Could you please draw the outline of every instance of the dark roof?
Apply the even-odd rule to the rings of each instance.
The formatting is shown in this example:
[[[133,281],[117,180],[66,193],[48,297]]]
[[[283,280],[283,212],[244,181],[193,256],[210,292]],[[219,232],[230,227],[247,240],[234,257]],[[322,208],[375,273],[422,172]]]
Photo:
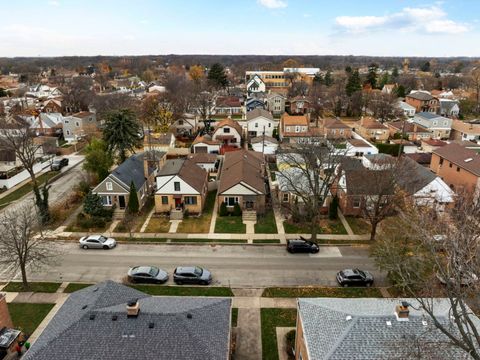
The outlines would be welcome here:
[[[340,165],[341,169],[346,171],[355,170],[360,170],[365,169],[360,159],[344,156],[340,161]]]
[[[421,132],[426,133],[430,133],[430,131],[426,128],[418,124],[405,121],[394,121],[396,122],[391,122],[387,125],[401,132],[403,128],[405,133],[417,133]]]
[[[0,150],[0,161],[7,162],[12,162],[16,160],[16,155],[14,150]]]
[[[107,281],[75,292],[68,298],[31,348],[24,356],[24,360],[78,360],[91,359],[114,360],[158,359],[162,360],[187,359],[223,360],[228,358],[230,331],[230,315],[231,299],[219,298],[167,297],[153,297],[129,287],[111,281]],[[126,317],[126,303],[139,298],[140,311],[138,317]]]
[[[217,157],[219,157],[215,154],[203,153],[194,153],[196,154],[192,154],[188,155],[188,159],[192,161],[197,164],[200,163],[214,163],[217,161]]]
[[[410,158],[422,165],[429,165],[431,162],[432,153],[412,153],[410,154],[405,154],[405,156]]]
[[[431,95],[423,92],[414,92],[416,93],[411,93],[405,96],[411,98],[423,101],[427,101],[432,99],[435,98]]]
[[[247,184],[263,194],[265,193],[265,186],[263,174],[263,155],[257,152],[244,150],[233,151],[235,152],[226,152],[222,167],[218,192],[220,194],[237,184],[243,182]]]
[[[445,146],[441,147],[434,150],[433,153],[449,161],[471,173],[477,176],[480,176],[480,154],[473,150],[467,148],[463,146],[456,143],[452,143]]]
[[[396,179],[396,183],[405,191],[409,194],[414,194],[429,184],[437,178],[437,175],[427,168],[419,164],[414,160],[408,157],[402,157],[402,160],[399,164],[399,168],[395,173],[397,174]]]
[[[273,117],[271,113],[270,112],[263,109],[257,108],[253,110],[248,112],[247,113],[247,121],[251,120],[258,117],[262,116],[273,121]]]
[[[394,183],[391,171],[387,170],[370,170],[365,168],[358,170],[353,170],[345,171],[345,175],[347,194],[350,195],[392,195],[394,192]]]
[[[428,120],[430,120],[439,118],[443,118],[443,117],[437,114],[429,112],[420,112],[416,114],[415,113],[415,118],[419,118],[418,117]]]
[[[163,168],[158,172],[158,176],[163,176],[176,175],[187,183],[200,193],[202,193],[208,176],[207,172],[198,166],[197,166],[195,162],[189,159],[170,159],[172,160],[167,160]]]
[[[111,172],[111,176],[112,176],[121,181],[128,189],[133,180],[137,191],[143,186],[146,180],[144,172],[144,163],[143,159],[144,153],[143,153],[133,155]],[[149,174],[154,170],[149,168]]]

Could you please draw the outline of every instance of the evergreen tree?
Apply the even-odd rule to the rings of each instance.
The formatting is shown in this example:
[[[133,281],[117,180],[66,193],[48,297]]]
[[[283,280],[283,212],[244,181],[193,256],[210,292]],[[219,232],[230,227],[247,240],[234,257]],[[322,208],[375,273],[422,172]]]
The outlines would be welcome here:
[[[367,83],[369,83],[373,89],[377,87],[377,75],[378,65],[374,63],[371,63],[368,68]]]
[[[358,69],[355,69],[350,75],[347,82],[346,87],[346,93],[349,97],[354,93],[361,90],[362,88],[360,76]]]
[[[334,220],[338,218],[338,210],[339,200],[337,196],[335,195],[332,200],[329,207],[329,214],[328,212],[329,219]]]
[[[399,75],[399,71],[397,67],[394,67],[392,71],[392,78],[397,79]]]
[[[382,76],[379,83],[379,89],[382,89],[384,85],[389,83],[390,79],[390,77],[388,73],[386,71]]]
[[[130,184],[130,192],[128,198],[128,200],[127,209],[130,214],[137,214],[140,207],[138,203],[137,189],[136,189],[135,185],[132,180]]]
[[[86,214],[93,216],[102,216],[104,209],[102,199],[99,195],[95,194],[90,191],[86,196],[84,200],[83,208],[83,212]]]
[[[99,182],[103,181],[109,174],[110,169],[113,164],[113,159],[110,152],[108,151],[106,143],[103,140],[94,138],[85,148],[85,161],[82,167],[87,171],[96,175]]]
[[[137,192],[135,185],[132,180],[130,185],[129,198],[128,202],[127,209],[130,214],[134,214],[138,213],[139,209],[139,203],[138,199]]]
[[[214,86],[220,88],[225,88],[228,84],[228,80],[225,71],[224,67],[219,63],[214,63],[208,73],[207,77],[210,83]]]
[[[395,93],[397,97],[399,97],[404,98],[406,95],[406,91],[404,86],[402,85],[398,85],[395,89]]]
[[[431,67],[431,65],[429,61],[425,62],[421,67],[420,70],[424,72],[429,72]]]
[[[314,77],[313,82],[319,84],[324,84],[324,78],[322,74],[320,73],[316,73]]]
[[[329,87],[333,84],[333,80],[332,75],[330,70],[329,69],[325,75],[324,81],[326,86]]]
[[[110,153],[117,154],[120,163],[126,160],[128,151],[134,152],[135,147],[141,146],[141,140],[140,135],[142,131],[141,127],[137,121],[135,113],[129,109],[123,109],[121,110],[117,110],[107,113],[105,127],[103,131],[103,138],[107,146],[107,149]]]

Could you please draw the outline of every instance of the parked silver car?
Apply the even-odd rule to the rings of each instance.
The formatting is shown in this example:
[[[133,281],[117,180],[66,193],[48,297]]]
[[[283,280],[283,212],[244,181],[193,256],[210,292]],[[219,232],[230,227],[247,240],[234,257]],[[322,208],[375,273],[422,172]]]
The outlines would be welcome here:
[[[115,239],[106,237],[102,235],[91,235],[82,237],[79,241],[80,246],[84,249],[104,249],[106,250],[114,248],[116,245],[116,241]]]
[[[166,271],[155,266],[137,266],[129,269],[127,275],[130,282],[137,283],[156,283],[154,284],[164,283],[168,281],[168,274]]]

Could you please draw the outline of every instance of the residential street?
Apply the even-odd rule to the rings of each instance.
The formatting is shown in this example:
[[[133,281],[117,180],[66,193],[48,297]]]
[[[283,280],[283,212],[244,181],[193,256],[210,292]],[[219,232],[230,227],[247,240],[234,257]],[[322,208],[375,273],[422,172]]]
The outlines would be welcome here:
[[[62,252],[55,264],[40,271],[30,272],[30,280],[46,281],[97,282],[108,279],[122,281],[129,267],[137,265],[155,265],[165,269],[171,274],[176,266],[185,265],[201,265],[212,271],[215,285],[238,287],[252,287],[314,285],[336,285],[335,274],[343,268],[356,267],[371,271],[376,275],[376,285],[383,285],[384,277],[379,275],[368,255],[368,247],[322,247],[320,253],[315,255],[301,254],[288,254],[283,246],[219,245],[133,245],[121,244],[114,250],[81,250],[76,243],[60,243],[59,248]],[[0,278],[4,275],[0,273]]]

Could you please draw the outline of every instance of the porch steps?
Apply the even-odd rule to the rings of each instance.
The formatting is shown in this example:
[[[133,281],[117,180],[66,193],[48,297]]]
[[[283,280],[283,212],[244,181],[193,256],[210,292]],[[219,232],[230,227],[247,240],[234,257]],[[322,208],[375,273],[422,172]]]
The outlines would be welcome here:
[[[247,221],[251,221],[256,222],[257,220],[257,215],[256,211],[252,210],[244,210],[242,213],[242,220],[243,222]]]

